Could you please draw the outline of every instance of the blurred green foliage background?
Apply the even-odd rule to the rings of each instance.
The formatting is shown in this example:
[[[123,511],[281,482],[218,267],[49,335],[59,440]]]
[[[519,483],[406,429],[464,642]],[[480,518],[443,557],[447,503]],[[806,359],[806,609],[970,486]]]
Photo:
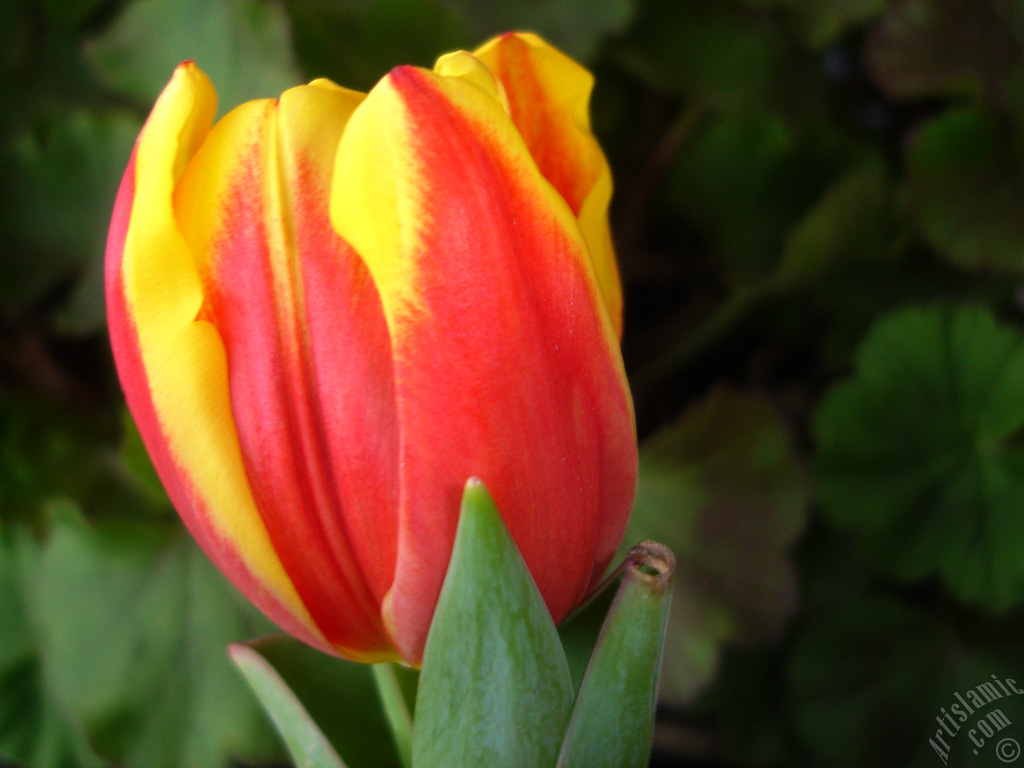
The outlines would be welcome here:
[[[182,532],[126,415],[103,328],[102,252],[116,185],[151,102],[181,59],[193,58],[210,74],[226,107],[321,75],[364,90],[396,63],[430,65],[436,56],[512,28],[535,30],[588,65],[597,76],[592,116],[617,178],[612,216],[628,304],[624,348],[644,448],[636,511],[628,539],[657,538],[674,547],[680,562],[653,766],[926,766],[944,762],[931,744],[942,708],[992,675],[1024,681],[1024,46],[1024,5],[1017,0],[521,0],[3,0],[0,9],[0,410],[0,763],[36,767],[208,768],[281,765],[281,749],[223,652],[226,643],[273,631],[223,580]],[[395,761],[365,673],[276,640],[267,647],[297,689],[328,691],[313,710],[353,712],[330,734],[352,768],[384,768]],[[959,732],[946,759],[950,765],[1003,765],[990,742],[978,748]],[[1010,698],[998,704],[1013,723],[1003,735],[1024,739],[1024,703]]]

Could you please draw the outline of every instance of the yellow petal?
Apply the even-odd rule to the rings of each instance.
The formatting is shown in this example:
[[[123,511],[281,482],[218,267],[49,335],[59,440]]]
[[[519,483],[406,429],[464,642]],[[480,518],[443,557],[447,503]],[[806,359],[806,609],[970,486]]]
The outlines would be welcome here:
[[[381,440],[374,401],[351,391],[363,383],[364,364],[390,359],[380,304],[368,305],[359,294],[358,258],[330,227],[327,196],[339,137],[362,95],[335,87],[315,85],[290,89],[277,101],[250,102],[232,111],[215,126],[179,183],[176,200],[180,225],[193,253],[199,255],[207,293],[203,316],[215,326],[225,346],[232,413],[251,490],[275,550],[312,619],[332,644],[346,652],[388,650],[388,640],[380,621],[380,601],[391,580],[386,547],[395,540],[387,535],[387,460],[371,461],[373,442],[369,439],[363,450],[367,466],[351,465],[344,443],[366,419],[374,422],[365,429]],[[385,386],[374,378],[371,397],[385,398]],[[367,337],[359,331],[373,330],[373,307],[379,320],[380,334]],[[370,520],[352,510],[373,509]]]
[[[224,348],[215,327],[199,318],[204,296],[197,260],[179,229],[172,205],[177,183],[210,130],[217,102],[210,80],[194,65],[188,62],[179,68],[157,103],[138,141],[135,162],[135,192],[121,264],[122,284],[127,311],[133,319],[152,404],[166,446],[192,497],[175,500],[183,517],[214,559],[238,583],[250,575],[316,642],[318,634],[271,545],[267,532],[254,503],[243,466],[229,400]]]
[[[622,292],[608,220],[608,208],[612,192],[612,181],[609,166],[590,127],[589,101],[594,79],[587,70],[533,33],[510,33],[494,38],[474,53],[504,84],[512,117],[541,171],[562,195],[578,219],[589,249],[602,294],[617,331],[621,335],[622,313]]]
[[[434,70],[437,74],[447,77],[460,78],[473,83],[486,91],[501,104],[506,114],[510,114],[510,106],[503,84],[498,80],[490,69],[476,56],[466,51],[458,51],[441,56],[435,63]]]
[[[400,440],[399,543],[395,580],[383,604],[384,620],[405,659],[418,660],[451,548],[464,478],[479,475],[491,490],[554,616],[560,618],[583,596],[595,563],[614,548],[628,512],[635,478],[635,432],[616,334],[604,305],[580,227],[565,200],[542,175],[494,91],[470,77],[450,76],[403,66],[384,78],[355,112],[340,142],[331,202],[332,219],[339,233],[359,251],[378,289],[390,333]]]

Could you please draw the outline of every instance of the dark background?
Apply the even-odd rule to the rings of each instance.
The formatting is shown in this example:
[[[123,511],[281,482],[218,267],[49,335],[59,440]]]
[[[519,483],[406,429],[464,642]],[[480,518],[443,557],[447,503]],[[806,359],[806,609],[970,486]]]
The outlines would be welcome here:
[[[495,4],[486,0],[1,0],[0,5],[0,580],[0,756],[30,768],[266,766],[280,761],[280,748],[225,656],[224,645],[268,630],[183,536],[125,413],[104,330],[101,257],[115,189],[141,122],[177,62],[191,57],[212,77],[225,107],[322,75],[364,90],[396,63],[431,65],[436,56],[513,28],[537,31],[594,71],[593,121],[617,180],[612,216],[626,295],[625,355],[644,449],[632,539],[655,537],[673,546],[680,560],[654,766],[935,766],[942,762],[929,745],[940,709],[993,674],[1024,680],[1024,449],[1024,338],[1021,334],[1024,256],[1024,4],[1013,0],[558,0]],[[363,713],[351,725],[351,768],[386,766],[372,742],[384,732]],[[991,742],[978,751],[959,733],[949,765],[1000,765]],[[346,670],[349,702],[359,713],[374,707],[363,670]],[[1014,724],[1002,734],[1024,739],[1024,707],[1009,698],[998,704]]]

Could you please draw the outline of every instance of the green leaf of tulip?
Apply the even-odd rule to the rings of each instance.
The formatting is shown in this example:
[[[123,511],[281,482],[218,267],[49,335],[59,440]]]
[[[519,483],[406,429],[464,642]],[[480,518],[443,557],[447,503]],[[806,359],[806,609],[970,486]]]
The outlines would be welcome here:
[[[271,665],[348,768],[394,768],[400,763],[384,714],[379,706],[374,706],[378,696],[373,673],[374,667],[344,660],[322,653],[285,634],[274,634],[244,643]]]
[[[555,626],[540,594],[485,487],[476,479],[466,485],[453,553],[427,640],[418,692],[413,743],[413,765],[417,768],[524,768],[554,767],[572,707],[572,688],[567,665]]]
[[[619,589],[584,677],[557,765],[561,768],[641,768],[647,764],[653,733],[658,680],[675,564],[671,551],[659,544],[644,542],[631,550]]]
[[[230,648],[231,657],[246,679],[281,735],[290,754],[299,768],[346,768],[344,763],[287,684],[270,663],[253,648],[243,644],[232,644]]]

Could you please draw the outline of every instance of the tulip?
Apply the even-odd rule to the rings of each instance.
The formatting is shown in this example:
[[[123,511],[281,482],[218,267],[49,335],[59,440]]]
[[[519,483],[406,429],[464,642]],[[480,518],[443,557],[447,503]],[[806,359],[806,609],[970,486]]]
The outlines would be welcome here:
[[[128,405],[171,500],[200,546],[241,591],[279,626],[313,646],[353,660],[418,663],[451,552],[463,486],[472,475],[486,483],[556,622],[582,601],[603,573],[623,533],[635,486],[637,454],[632,408],[619,350],[621,295],[607,222],[611,175],[587,122],[590,73],[533,35],[509,33],[477,50],[443,56],[433,70],[399,66],[365,95],[321,80],[236,108],[214,124],[216,97],[208,78],[191,61],[181,64],[158,99],[137,141],[117,198],[107,249],[106,287],[112,348]]]

